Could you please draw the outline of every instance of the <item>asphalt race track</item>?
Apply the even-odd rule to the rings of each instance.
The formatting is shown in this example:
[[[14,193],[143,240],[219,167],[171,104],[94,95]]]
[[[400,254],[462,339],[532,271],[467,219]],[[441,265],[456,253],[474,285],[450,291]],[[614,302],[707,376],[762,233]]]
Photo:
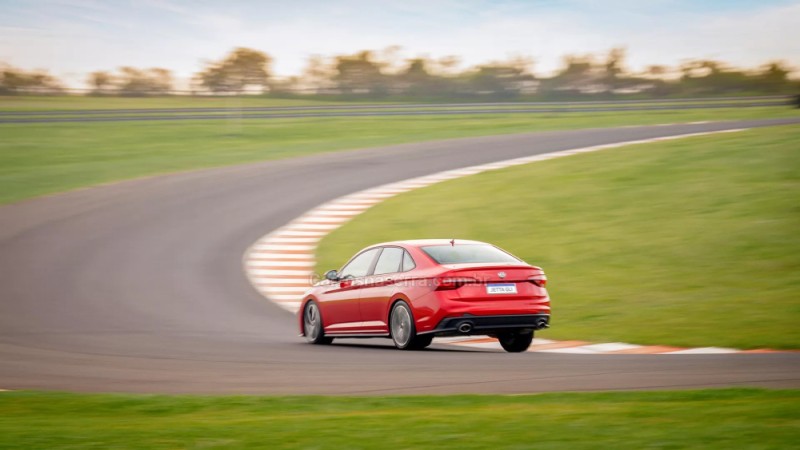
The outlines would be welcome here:
[[[327,347],[309,346],[298,336],[293,316],[259,296],[246,280],[241,261],[244,250],[259,237],[322,202],[368,187],[449,169],[558,150],[669,135],[800,122],[800,118],[770,120],[553,132],[441,141],[307,157],[140,179],[40,198],[0,207],[0,388],[147,392],[345,394],[501,393],[565,390],[654,389],[731,386],[800,387],[800,353],[709,355],[617,355],[519,354],[451,348],[440,344],[420,353],[393,350],[388,340],[342,341]],[[558,326],[556,297],[554,326]]]

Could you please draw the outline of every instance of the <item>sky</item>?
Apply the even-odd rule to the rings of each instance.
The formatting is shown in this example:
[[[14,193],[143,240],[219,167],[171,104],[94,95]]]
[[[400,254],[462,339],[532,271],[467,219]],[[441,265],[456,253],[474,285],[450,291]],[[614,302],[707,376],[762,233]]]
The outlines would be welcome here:
[[[612,47],[625,47],[629,69],[640,70],[651,64],[676,65],[687,59],[708,58],[722,60],[734,65],[753,67],[771,60],[782,60],[800,70],[800,0],[600,0],[264,0],[258,1],[214,0],[0,0],[0,62],[25,69],[46,69],[73,87],[80,87],[89,72],[123,66],[168,68],[180,80],[187,80],[209,61],[221,58],[234,47],[243,46],[267,52],[273,59],[272,72],[279,77],[301,73],[309,56],[347,54],[366,49],[376,50],[398,45],[403,58],[460,56],[462,68],[517,56],[532,57],[536,74],[547,75],[558,69],[565,54],[605,53]]]

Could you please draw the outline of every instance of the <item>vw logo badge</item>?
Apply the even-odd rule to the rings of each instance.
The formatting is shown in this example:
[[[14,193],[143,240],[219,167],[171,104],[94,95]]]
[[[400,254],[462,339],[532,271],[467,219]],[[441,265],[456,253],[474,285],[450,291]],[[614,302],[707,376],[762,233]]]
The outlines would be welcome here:
[[[498,276],[502,279],[506,277],[506,273],[504,272],[498,272]]]

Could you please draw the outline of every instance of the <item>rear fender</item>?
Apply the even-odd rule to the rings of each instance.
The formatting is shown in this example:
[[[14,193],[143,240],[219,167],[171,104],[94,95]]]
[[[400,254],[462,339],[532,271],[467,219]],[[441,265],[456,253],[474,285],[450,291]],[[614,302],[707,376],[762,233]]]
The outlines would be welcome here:
[[[411,308],[412,318],[415,318],[416,316],[414,312],[414,307],[412,303],[406,295],[401,293],[396,293],[393,299],[389,304],[388,310],[385,312],[386,322],[390,329],[391,313],[395,306],[398,302],[403,301]]]

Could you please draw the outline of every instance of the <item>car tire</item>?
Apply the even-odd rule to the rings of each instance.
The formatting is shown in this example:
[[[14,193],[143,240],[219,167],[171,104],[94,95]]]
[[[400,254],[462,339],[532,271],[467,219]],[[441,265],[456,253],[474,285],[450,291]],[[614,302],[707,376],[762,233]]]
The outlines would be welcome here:
[[[389,325],[390,323],[390,334],[396,348],[403,350],[418,350],[427,347],[432,339],[432,337],[426,336],[417,336],[415,323],[411,309],[407,303],[403,301],[398,301],[393,307],[390,316]]]
[[[532,331],[522,332],[524,331],[514,331],[497,334],[498,339],[503,349],[508,352],[515,353],[523,352],[527,350],[532,342],[534,334]]]
[[[433,335],[425,335],[419,336],[419,335],[415,337],[410,349],[418,350],[422,350],[431,345],[433,339]]]
[[[313,301],[309,301],[305,306],[303,312],[303,333],[307,341],[312,344],[323,345],[330,344],[334,339],[325,336],[321,313],[317,304]]]

